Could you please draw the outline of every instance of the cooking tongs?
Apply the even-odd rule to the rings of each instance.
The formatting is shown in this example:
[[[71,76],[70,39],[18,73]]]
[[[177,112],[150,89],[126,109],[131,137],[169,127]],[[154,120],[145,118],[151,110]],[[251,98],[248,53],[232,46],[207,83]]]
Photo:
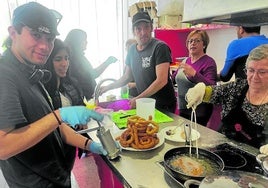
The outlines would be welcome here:
[[[191,143],[192,141],[192,133],[191,135],[192,130],[191,125],[190,125],[186,123],[184,125],[185,141],[185,144],[186,146],[189,145],[193,144]]]

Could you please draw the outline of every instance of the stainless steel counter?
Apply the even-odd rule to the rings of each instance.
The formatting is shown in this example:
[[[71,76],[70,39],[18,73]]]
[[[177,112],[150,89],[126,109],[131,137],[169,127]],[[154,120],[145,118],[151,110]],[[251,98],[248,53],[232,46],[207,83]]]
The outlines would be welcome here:
[[[105,160],[107,163],[118,176],[120,180],[121,180],[125,187],[142,188],[167,188],[171,187],[165,178],[163,168],[162,170],[156,162],[163,161],[164,155],[167,151],[175,147],[184,146],[184,143],[174,142],[166,140],[162,146],[153,150],[140,152],[141,151],[130,151],[122,150],[121,156],[118,161],[110,161],[105,158]],[[228,142],[227,143],[237,146],[242,149],[252,154],[256,155],[258,152],[258,150],[254,148],[244,144],[235,143],[235,142],[228,139],[223,135],[217,132],[207,128],[199,125],[198,130],[202,136],[198,140],[199,147],[209,149],[207,148],[212,148],[219,144]],[[182,119],[189,123],[189,121],[178,116],[174,114],[168,114],[170,117],[174,118],[174,122],[160,124],[160,132],[164,127],[178,125],[181,120]],[[110,128],[111,133],[116,135],[117,132],[117,135],[119,130],[115,125]],[[96,136],[96,132],[92,132],[88,134],[94,139],[98,139]]]

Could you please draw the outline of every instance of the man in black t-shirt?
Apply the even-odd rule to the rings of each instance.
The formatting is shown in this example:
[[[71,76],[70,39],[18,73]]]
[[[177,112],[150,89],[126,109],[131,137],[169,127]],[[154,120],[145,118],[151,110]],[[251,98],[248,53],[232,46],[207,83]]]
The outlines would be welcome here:
[[[139,12],[133,16],[132,25],[133,29],[133,33],[137,41],[137,45],[132,45],[128,52],[125,63],[126,65],[124,75],[120,79],[113,83],[107,86],[103,86],[101,89],[102,93],[108,90],[120,87],[126,84],[130,81],[134,79],[138,92],[138,96],[134,97],[131,101],[131,106],[134,107],[136,106],[136,99],[140,98],[149,97],[156,99],[156,109],[168,111],[174,113],[176,106],[176,99],[174,90],[172,82],[170,78],[169,68],[172,61],[170,48],[163,42],[156,39],[152,37],[153,28],[151,19],[147,12]]]

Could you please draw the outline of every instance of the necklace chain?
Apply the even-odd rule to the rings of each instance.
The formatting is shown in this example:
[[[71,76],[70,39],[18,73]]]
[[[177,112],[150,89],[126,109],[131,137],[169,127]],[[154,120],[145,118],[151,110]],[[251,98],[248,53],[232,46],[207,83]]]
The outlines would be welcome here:
[[[264,96],[261,100],[259,104],[255,104],[258,105],[263,105],[264,101],[266,98],[268,94],[268,92],[267,90]],[[250,94],[250,92],[249,89],[247,93],[248,97],[248,101],[252,104]]]

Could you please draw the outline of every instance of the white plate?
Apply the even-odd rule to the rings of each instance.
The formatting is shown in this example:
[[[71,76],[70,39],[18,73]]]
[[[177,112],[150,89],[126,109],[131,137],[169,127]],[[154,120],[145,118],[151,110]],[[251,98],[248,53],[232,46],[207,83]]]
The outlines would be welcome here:
[[[157,137],[159,138],[159,143],[157,145],[152,148],[146,149],[135,149],[131,147],[123,147],[121,146],[122,149],[130,151],[146,151],[153,150],[161,146],[162,145],[163,145],[165,138],[163,134],[159,133],[157,133]],[[115,138],[120,135],[122,135],[120,134],[124,131],[120,131]]]
[[[175,134],[171,135],[168,135],[166,132],[170,130],[173,130],[177,127],[175,126],[168,126],[161,130],[162,135],[166,138],[165,139],[176,142],[185,142],[185,136],[183,127],[179,127],[175,130]],[[192,141],[194,141],[200,138],[200,133],[197,131],[193,129],[192,130]]]
[[[186,58],[188,57],[177,57],[176,59],[175,57],[176,61],[182,61]]]

